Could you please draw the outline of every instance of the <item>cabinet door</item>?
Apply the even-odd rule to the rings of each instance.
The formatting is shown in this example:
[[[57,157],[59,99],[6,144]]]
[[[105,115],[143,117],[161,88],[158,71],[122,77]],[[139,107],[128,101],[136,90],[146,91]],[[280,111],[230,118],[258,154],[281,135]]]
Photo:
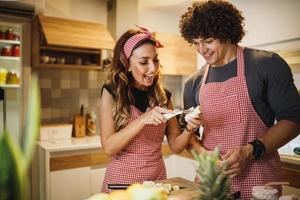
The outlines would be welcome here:
[[[170,155],[172,156],[165,157],[165,162],[167,170],[167,178],[177,177],[181,177],[186,179],[189,180],[194,181],[196,174],[196,163],[194,160],[186,158],[176,155]]]
[[[105,170],[106,170],[105,166],[100,166],[96,167],[92,167],[90,171],[90,193],[91,195],[97,193],[101,192],[101,190],[105,174]]]
[[[70,169],[66,170],[54,171],[50,173],[50,177],[51,181],[50,185],[51,189],[50,188],[51,194],[51,200],[81,200],[89,197],[90,195],[90,167],[81,167],[83,168]]]
[[[162,73],[169,75],[188,75],[192,74],[196,71],[197,67],[197,54],[196,50],[185,41],[180,35],[168,33],[159,32],[155,32],[155,37],[160,41],[161,41],[165,48],[158,48],[158,57],[162,66]]]

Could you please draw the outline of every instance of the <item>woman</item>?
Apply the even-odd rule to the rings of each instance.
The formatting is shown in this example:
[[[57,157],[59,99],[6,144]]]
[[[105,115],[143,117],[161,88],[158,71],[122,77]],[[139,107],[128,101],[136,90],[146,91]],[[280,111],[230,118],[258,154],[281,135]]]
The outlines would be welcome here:
[[[171,93],[164,89],[161,84],[161,80],[160,67],[156,48],[163,47],[160,43],[152,37],[151,33],[142,27],[139,31],[130,30],[124,33],[117,42],[114,50],[114,54],[107,80],[102,89],[100,108],[100,131],[102,146],[106,154],[112,157],[111,163],[107,167],[102,190],[104,192],[109,192],[107,186],[114,183],[125,184],[140,183],[147,180],[161,180],[166,178],[166,171],[164,162],[161,151],[161,144],[166,134],[170,148],[176,153],[180,153],[185,147],[194,133],[194,131],[201,123],[200,118],[195,118],[189,123],[181,135],[176,118],[171,118],[168,122],[164,114],[172,114],[173,107],[171,99]]]

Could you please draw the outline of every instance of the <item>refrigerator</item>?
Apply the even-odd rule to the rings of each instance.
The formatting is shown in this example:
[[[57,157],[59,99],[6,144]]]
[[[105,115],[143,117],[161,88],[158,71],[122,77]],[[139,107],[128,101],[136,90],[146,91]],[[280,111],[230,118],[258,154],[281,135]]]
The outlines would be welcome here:
[[[3,134],[5,129],[16,141],[20,141],[24,124],[24,116],[26,109],[27,90],[30,79],[30,52],[31,36],[30,32],[31,26],[31,19],[34,14],[34,7],[20,2],[0,2],[0,134]]]

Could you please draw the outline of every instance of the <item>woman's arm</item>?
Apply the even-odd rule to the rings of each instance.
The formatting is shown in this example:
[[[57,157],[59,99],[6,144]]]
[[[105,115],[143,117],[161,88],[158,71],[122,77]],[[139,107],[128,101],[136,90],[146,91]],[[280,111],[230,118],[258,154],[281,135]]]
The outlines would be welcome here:
[[[194,129],[198,128],[202,123],[199,115],[199,118],[195,118],[189,122],[184,130],[180,134],[180,130],[178,122],[175,116],[168,121],[166,134],[168,141],[168,143],[172,151],[178,154],[179,153],[183,151],[189,143],[190,139],[193,137],[194,133]],[[168,104],[168,109],[173,110],[173,107],[171,99]]]
[[[145,125],[150,124],[158,125],[159,124],[166,123],[166,119],[161,113],[173,113],[169,110],[161,107],[156,107],[145,113],[138,118],[130,124],[124,128],[116,132],[115,126],[115,122],[113,118],[113,112],[112,114],[113,106],[114,101],[110,93],[104,88],[101,98],[100,107],[100,134],[102,146],[106,155],[111,156],[117,153],[123,149],[141,130]]]
[[[100,106],[100,134],[102,146],[106,155],[111,156],[117,153],[121,150],[130,142],[133,137],[137,135],[139,131],[143,128],[144,124],[142,120],[138,119],[133,122],[128,126],[126,128],[122,129],[116,133],[115,126],[115,122],[113,118],[113,103],[114,101],[110,93],[105,89],[103,89],[103,92],[101,97]]]

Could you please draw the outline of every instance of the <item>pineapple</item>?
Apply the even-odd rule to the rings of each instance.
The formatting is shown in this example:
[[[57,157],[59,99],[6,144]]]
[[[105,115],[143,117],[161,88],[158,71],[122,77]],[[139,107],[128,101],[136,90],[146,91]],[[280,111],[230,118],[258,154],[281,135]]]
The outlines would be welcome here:
[[[230,191],[230,187],[229,178],[223,174],[227,166],[223,164],[221,168],[217,166],[217,162],[219,158],[219,151],[217,148],[211,153],[207,153],[202,155],[196,154],[198,153],[192,152],[192,153],[196,161],[197,161],[198,167],[196,171],[197,175],[200,180],[199,186],[200,194],[199,199],[204,200],[221,200],[230,199],[229,195]]]

